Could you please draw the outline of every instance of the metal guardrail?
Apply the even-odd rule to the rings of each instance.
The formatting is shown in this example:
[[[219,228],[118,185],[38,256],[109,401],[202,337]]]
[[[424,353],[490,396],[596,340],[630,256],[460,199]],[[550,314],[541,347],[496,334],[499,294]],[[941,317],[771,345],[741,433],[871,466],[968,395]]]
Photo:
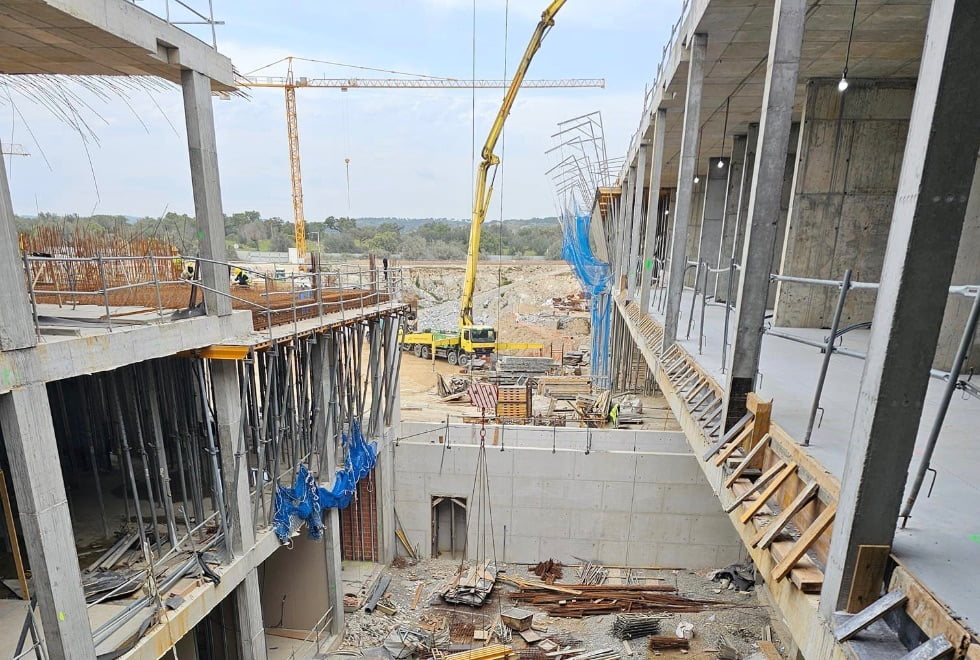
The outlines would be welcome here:
[[[343,320],[348,312],[380,311],[383,302],[401,299],[402,284],[407,274],[400,268],[371,268],[347,265],[329,265],[316,272],[259,271],[243,265],[191,256],[169,255],[70,257],[35,256],[25,253],[23,257],[35,330],[40,339],[39,298],[56,298],[58,306],[88,304],[103,306],[107,331],[114,331],[112,307],[135,305],[156,312],[158,324],[172,320],[166,313],[184,308],[165,303],[165,293],[171,297],[176,286],[190,294],[195,289],[211,292],[236,302],[264,318],[270,341],[274,340],[273,329],[291,323],[296,332],[300,320],[314,317],[323,320],[325,308],[339,308]],[[228,293],[208,287],[199,280],[201,263],[227,268],[229,281],[233,272],[243,272],[249,281],[246,286],[233,286]],[[150,289],[154,293],[147,299],[138,299],[133,303],[112,303],[113,294]],[[258,300],[244,297],[246,291],[259,291]],[[78,286],[81,281],[95,282],[95,286],[84,288]],[[39,288],[38,284],[45,275],[44,286]],[[173,275],[179,269],[181,276]],[[189,273],[187,265],[194,267]]]
[[[224,25],[224,21],[215,20],[214,13],[213,0],[199,0],[195,3],[191,0],[156,0],[152,3],[145,0],[128,0],[133,4],[150,13],[163,19],[169,24],[176,26],[206,26],[210,28],[211,38],[211,46],[217,50],[216,35],[216,26]],[[186,32],[188,31],[182,27],[180,28]],[[193,5],[197,5],[200,9]]]

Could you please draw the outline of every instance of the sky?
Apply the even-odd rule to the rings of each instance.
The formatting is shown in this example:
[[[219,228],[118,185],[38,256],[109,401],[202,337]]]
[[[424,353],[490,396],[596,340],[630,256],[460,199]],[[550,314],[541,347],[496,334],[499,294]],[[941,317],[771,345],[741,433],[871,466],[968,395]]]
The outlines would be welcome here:
[[[311,222],[328,216],[469,218],[472,201],[474,135],[478,155],[504,90],[442,90],[398,89],[366,90],[298,89],[297,102],[306,219]],[[476,0],[474,61],[474,0],[279,0],[214,0],[218,47],[243,74],[289,56],[431,75],[470,78],[498,78],[511,76],[545,5],[545,0]],[[76,104],[87,127],[80,132],[16,91],[0,91],[0,142],[20,145],[30,156],[9,156],[6,161],[15,212],[96,213],[157,216],[168,211],[193,213],[193,206],[180,89],[170,83],[103,99],[82,91]],[[651,84],[672,24],[680,15],[681,0],[568,0],[531,65],[528,78],[606,78],[605,89],[522,89],[496,152],[504,158],[489,217],[542,217],[556,214],[555,186],[545,173],[556,161],[547,154],[559,121],[601,110],[609,157],[622,156],[639,122],[645,86]],[[292,217],[283,91],[276,89],[250,89],[249,98],[213,99],[224,212],[256,210],[267,216]],[[336,77],[390,77],[386,74],[311,63],[296,63],[296,75]],[[265,75],[285,75],[285,64],[256,71]],[[144,0],[141,4],[152,10],[164,0]],[[349,192],[345,158],[349,160]]]

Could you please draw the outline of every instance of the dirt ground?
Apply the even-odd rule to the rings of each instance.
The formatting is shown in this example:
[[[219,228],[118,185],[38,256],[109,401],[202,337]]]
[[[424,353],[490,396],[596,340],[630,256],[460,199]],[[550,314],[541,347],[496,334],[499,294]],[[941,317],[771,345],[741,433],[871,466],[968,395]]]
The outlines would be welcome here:
[[[590,349],[591,312],[556,309],[553,300],[581,295],[581,287],[566,262],[508,262],[483,264],[478,267],[474,312],[477,322],[494,324],[502,342],[543,344],[542,355]],[[441,359],[425,360],[406,352],[403,357],[400,375],[402,420],[412,421],[458,421],[461,417],[479,415],[478,410],[466,403],[442,403],[437,395],[436,372],[446,377],[462,371]],[[418,329],[452,329],[458,324],[459,298],[463,285],[464,267],[461,263],[425,264],[405,264],[409,273],[405,283],[407,293],[418,299]],[[675,431],[680,429],[661,394],[640,397],[643,403],[642,424],[625,427]],[[539,354],[535,350],[525,354]]]
[[[455,645],[474,645],[472,629],[493,625],[501,611],[516,604],[507,596],[517,588],[498,582],[490,600],[479,609],[446,604],[437,593],[454,576],[461,565],[455,559],[428,559],[414,564],[394,565],[385,570],[393,577],[385,598],[397,609],[393,616],[378,611],[368,615],[362,609],[348,616],[342,649],[364,649],[379,646],[390,631],[400,624],[415,625],[424,618],[430,620],[445,617],[451,632],[451,643]],[[705,612],[666,616],[661,622],[661,635],[673,635],[678,623],[686,621],[694,625],[694,635],[688,651],[648,651],[645,637],[629,641],[635,658],[717,658],[717,651],[721,643],[737,650],[742,658],[748,658],[759,651],[757,643],[768,633],[778,649],[781,645],[770,625],[770,609],[760,602],[754,591],[744,592],[721,588],[721,584],[710,580],[707,573],[675,570],[634,570],[633,575],[639,578],[675,586],[681,596],[725,602],[731,607]],[[572,644],[590,651],[610,647],[628,659],[623,643],[611,634],[615,615],[596,616],[579,619],[552,617],[532,606],[519,603],[520,608],[535,612],[535,623],[547,625],[548,632],[543,634],[565,646]],[[506,574],[525,579],[537,579],[526,565],[501,565]],[[515,632],[510,643],[520,655],[540,655],[540,650],[530,649]],[[566,566],[565,577],[558,583],[571,584],[576,582],[575,569]],[[420,584],[422,593],[417,610],[410,607]]]

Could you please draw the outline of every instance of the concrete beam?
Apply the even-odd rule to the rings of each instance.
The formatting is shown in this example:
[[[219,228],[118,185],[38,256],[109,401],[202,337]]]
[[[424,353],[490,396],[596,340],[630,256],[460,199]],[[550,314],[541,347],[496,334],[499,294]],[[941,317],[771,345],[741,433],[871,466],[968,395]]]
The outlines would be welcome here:
[[[25,348],[35,345],[37,341],[27,290],[27,283],[20,251],[14,215],[4,159],[0,156],[0,282],[5,283],[0,288],[0,351],[8,351]]]
[[[976,67],[980,57],[980,8],[974,0],[937,0],[932,3],[908,135],[872,327],[845,464],[840,496],[821,597],[821,610],[826,617],[846,604],[854,574],[858,548],[862,545],[888,545],[892,543],[938,337],[980,147],[980,67]]]
[[[32,590],[37,598],[48,657],[53,659],[95,657],[95,650],[82,585],[72,526],[46,387],[42,384],[30,384],[0,397],[0,422],[11,469],[9,475],[13,483],[33,583]]]
[[[764,320],[767,307],[774,246],[777,232],[803,35],[806,0],[776,0],[767,66],[763,111],[761,116],[757,151],[748,212],[732,349],[729,355],[728,383],[726,389],[726,427],[744,415],[746,395],[754,389],[761,348]]]
[[[722,223],[717,262],[719,268],[728,266],[734,257],[734,251],[739,220],[740,198],[740,193],[745,175],[745,170],[747,147],[747,135],[734,135],[732,149],[728,165],[728,182],[725,201],[725,209]],[[716,300],[728,301],[729,272],[718,273],[714,281],[714,296]]]
[[[226,261],[224,222],[222,208],[210,82],[206,76],[193,70],[183,70],[182,75],[183,96],[193,194],[198,230],[200,255],[202,259],[220,262]],[[230,274],[228,266],[204,261],[197,264],[204,289],[204,300],[209,315],[225,316],[231,314],[230,285]]]
[[[654,269],[652,264],[655,256],[659,221],[659,203],[664,151],[664,137],[666,121],[666,109],[658,109],[655,114],[654,123],[654,139],[650,146],[651,154],[648,207],[647,207],[645,236],[643,254],[643,261],[641,268],[640,307],[645,312],[649,312],[651,285],[651,280]]]
[[[695,33],[691,43],[679,170],[677,196],[674,208],[674,226],[669,268],[667,299],[662,350],[666,351],[676,340],[687,260],[686,252],[688,229],[690,223],[694,181],[697,163],[701,107],[707,39],[707,35]]]
[[[642,266],[639,262],[641,251],[641,228],[644,223],[643,207],[644,191],[644,180],[647,164],[647,155],[650,149],[650,145],[646,144],[639,150],[637,166],[634,177],[634,190],[631,217],[630,258],[626,266],[627,284],[627,295],[632,300],[637,300],[638,274],[643,272]]]

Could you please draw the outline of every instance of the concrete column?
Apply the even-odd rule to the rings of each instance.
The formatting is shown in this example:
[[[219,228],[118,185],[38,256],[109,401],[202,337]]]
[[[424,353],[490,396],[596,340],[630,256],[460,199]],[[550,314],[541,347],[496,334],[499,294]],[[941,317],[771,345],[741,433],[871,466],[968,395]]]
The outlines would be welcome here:
[[[0,289],[0,351],[9,351],[34,346],[36,342],[36,338],[23,263],[21,256],[8,182],[5,169],[5,162],[0,157],[0,282],[6,283]]]
[[[821,595],[820,611],[826,618],[846,604],[854,574],[858,548],[862,545],[891,545],[929,381],[929,372],[939,333],[980,146],[980,66],[980,40],[980,8],[974,0],[938,0],[931,5],[907,141],[882,270],[882,276],[841,485],[841,490]]]
[[[739,207],[733,254],[737,264],[742,264],[749,205],[755,172],[755,164],[758,141],[759,124],[751,123],[747,129],[745,163],[743,167],[743,179],[741,188],[739,192]],[[736,283],[733,294],[737,297],[738,288]]]
[[[620,291],[623,287],[626,274],[629,270],[628,263],[630,259],[632,229],[634,217],[633,212],[633,204],[635,195],[637,174],[635,165],[628,168],[627,178],[625,182],[625,197],[622,204],[622,213],[620,259],[617,270],[617,278],[615,284],[615,291]]]
[[[722,226],[725,218],[729,171],[729,159],[725,157],[710,157],[706,180],[701,225],[698,248],[698,260],[706,263],[708,267],[715,268],[719,266],[718,258],[722,237]],[[714,288],[717,276],[709,275],[706,280],[708,287]]]
[[[329,332],[321,336],[314,350],[315,363],[319,366],[320,379],[322,384],[320,406],[323,413],[318,419],[322,425],[320,430],[326,437],[322,447],[325,455],[321,457],[320,481],[329,487],[333,486],[337,469],[337,429],[335,425],[332,412],[336,399],[336,355],[334,334]],[[340,511],[334,507],[325,510],[323,539],[328,588],[328,601],[332,609],[332,620],[329,630],[332,634],[338,635],[343,633],[345,618],[343,607],[342,558],[342,550],[340,538]]]
[[[707,38],[705,34],[695,34],[692,39],[687,84],[676,202],[673,209],[674,224],[669,266],[668,285],[662,351],[666,351],[676,340],[682,297],[687,256],[686,251],[688,236],[688,228],[691,218],[692,199],[698,149],[702,95]]]
[[[618,290],[619,274],[622,261],[622,250],[624,242],[623,236],[625,229],[625,212],[628,189],[628,169],[627,174],[621,183],[620,188],[620,193],[616,201],[612,216],[614,244],[613,247],[613,256],[611,272],[614,280],[612,287],[614,293]]]
[[[843,95],[837,88],[837,80],[811,80],[807,86],[807,96],[802,119],[799,160],[790,205],[788,229],[779,269],[782,274],[837,280],[850,268],[854,281],[879,282],[914,94],[914,81],[893,80],[879,81],[852,80]],[[836,289],[779,282],[776,288],[774,325],[789,327],[829,327],[839,294]],[[841,325],[871,320],[875,302],[874,290],[854,290],[848,294]]]
[[[631,223],[632,227],[630,242],[630,257],[626,268],[628,295],[631,300],[636,300],[638,296],[638,274],[642,272],[642,264],[639,263],[641,251],[641,229],[644,223],[643,207],[644,191],[644,180],[646,176],[647,160],[647,153],[651,147],[649,143],[641,143],[638,152],[638,160],[634,178],[634,188]]]
[[[46,387],[42,384],[30,384],[0,397],[0,423],[11,468],[8,477],[12,481],[22,527],[25,548],[32,574],[32,592],[37,598],[48,656],[53,659],[96,657],[83,591],[72,526]]]
[[[244,579],[235,589],[233,593],[237,615],[236,620],[239,657],[242,660],[265,660],[268,656],[262,612],[261,597],[257,568],[253,568],[246,575]]]
[[[224,222],[222,208],[210,82],[207,76],[192,70],[182,70],[182,83],[191,177],[198,230],[200,258],[222,262],[226,261]],[[231,314],[230,285],[230,273],[227,266],[203,262],[198,264],[201,280],[204,287],[204,301],[209,314],[222,316]]]
[[[728,266],[733,256],[736,234],[738,226],[738,214],[740,206],[740,192],[745,174],[745,166],[747,139],[747,135],[734,135],[731,154],[728,165],[728,179],[717,262],[719,268]],[[716,300],[727,301],[728,292],[729,272],[718,273],[714,281],[713,294]]]
[[[785,244],[789,219],[789,211],[794,185],[800,128],[798,122],[792,122],[790,130],[790,135],[787,145],[786,163],[781,190],[780,203],[776,232],[773,248],[772,263],[773,272],[778,271]],[[776,302],[776,286],[770,286],[767,304],[767,309],[772,309]]]
[[[237,361],[229,360],[211,360],[210,367],[226,506],[229,511],[228,525],[232,553],[240,557],[255,545],[255,536],[249,492],[248,469],[241,423],[242,403]],[[252,568],[233,592],[237,612],[236,623],[240,657],[246,660],[264,660],[267,655],[257,568]]]
[[[655,114],[654,121],[654,139],[650,147],[651,152],[650,165],[649,192],[643,253],[643,262],[641,266],[640,304],[641,310],[648,313],[650,305],[651,279],[654,270],[653,261],[655,256],[658,237],[659,217],[659,200],[663,161],[664,139],[666,119],[666,109],[658,109]]]
[[[776,0],[775,4],[755,165],[746,224],[746,233],[734,327],[735,331],[729,361],[726,409],[727,426],[744,415],[746,395],[754,389],[761,347],[764,319],[767,307],[772,258],[778,223],[787,153],[802,44],[806,0]]]

